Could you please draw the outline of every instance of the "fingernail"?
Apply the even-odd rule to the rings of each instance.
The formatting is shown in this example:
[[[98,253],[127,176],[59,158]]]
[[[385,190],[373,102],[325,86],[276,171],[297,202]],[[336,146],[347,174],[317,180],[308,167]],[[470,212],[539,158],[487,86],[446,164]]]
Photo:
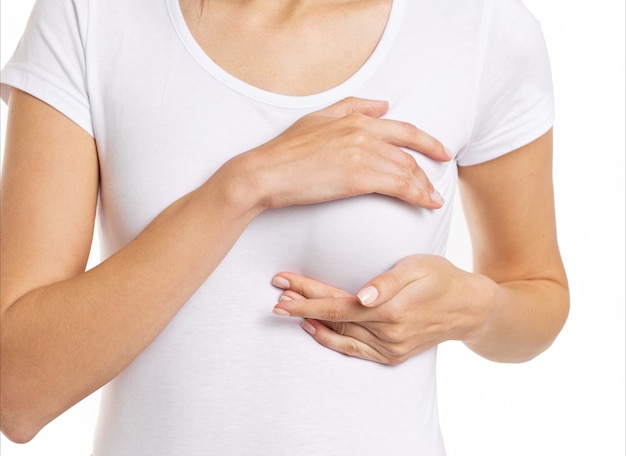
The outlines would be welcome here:
[[[284,295],[282,295],[279,300],[280,301],[291,301],[292,299],[291,297]]]
[[[307,321],[306,320],[301,323],[301,327],[308,333],[312,335],[316,334],[316,330],[314,326]]]
[[[455,156],[454,155],[451,149],[450,149],[446,146],[444,146],[444,150],[448,157],[451,159]]]
[[[291,314],[287,311],[285,309],[274,307],[273,309],[273,313],[280,316],[290,316]]]
[[[440,193],[439,192],[435,190],[434,192],[430,194],[431,200],[437,204],[441,206],[444,204],[444,200]]]
[[[275,286],[282,289],[288,289],[291,287],[290,282],[286,279],[282,277],[278,276],[277,276],[273,278],[272,283]]]
[[[378,290],[373,286],[368,286],[357,293],[357,297],[358,297],[362,305],[368,306],[375,302],[379,295]]]

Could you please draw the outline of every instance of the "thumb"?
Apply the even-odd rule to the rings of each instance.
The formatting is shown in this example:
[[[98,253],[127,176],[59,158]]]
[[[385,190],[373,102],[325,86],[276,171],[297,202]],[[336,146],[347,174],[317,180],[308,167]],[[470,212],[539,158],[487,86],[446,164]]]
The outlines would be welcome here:
[[[368,284],[360,290],[357,294],[357,296],[362,305],[368,307],[375,307],[380,304],[380,293],[375,285],[371,284]]]
[[[378,276],[370,281],[357,292],[357,296],[362,305],[368,307],[375,307],[387,301],[393,297],[409,284],[418,278],[417,265],[411,266],[411,257],[402,260],[386,272]]]
[[[374,307],[378,306],[397,294],[403,288],[413,280],[407,273],[407,268],[400,261],[388,271],[370,280],[367,284],[363,285],[356,295],[365,307]]]
[[[329,106],[323,110],[328,115],[335,117],[342,117],[354,113],[358,113],[372,117],[378,118],[386,114],[389,108],[389,105],[387,101],[366,99],[354,97],[349,97]]]

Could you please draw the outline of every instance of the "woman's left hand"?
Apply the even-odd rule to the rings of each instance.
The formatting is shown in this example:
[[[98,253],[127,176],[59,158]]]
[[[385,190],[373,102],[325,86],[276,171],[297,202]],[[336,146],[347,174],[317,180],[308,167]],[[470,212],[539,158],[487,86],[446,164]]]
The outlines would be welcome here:
[[[305,318],[302,326],[315,340],[324,346],[344,354],[394,366],[446,340],[465,340],[479,333],[492,311],[494,304],[493,282],[485,277],[460,270],[443,257],[421,254],[403,258],[394,267],[365,284],[356,295],[299,274],[283,272],[276,275],[272,283],[284,291],[273,312],[279,315]]]

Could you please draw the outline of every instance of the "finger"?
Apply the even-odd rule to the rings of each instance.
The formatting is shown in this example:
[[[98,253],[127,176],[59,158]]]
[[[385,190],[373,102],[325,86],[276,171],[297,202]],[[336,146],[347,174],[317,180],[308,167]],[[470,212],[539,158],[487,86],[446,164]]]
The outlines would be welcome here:
[[[387,113],[389,106],[388,102],[383,100],[375,100],[352,97],[348,97],[318,112],[321,114],[339,118],[344,117],[350,114],[357,113],[376,118],[380,117]]]
[[[353,295],[345,291],[316,280],[304,275],[287,272],[281,272],[272,278],[272,284],[277,287],[286,290],[290,290],[307,298],[349,297]]]
[[[390,144],[400,147],[405,147],[420,153],[438,161],[442,161],[446,162],[452,159],[453,155],[452,151],[435,138],[423,130],[410,123],[391,119],[383,119],[368,117],[364,117],[358,121],[365,123],[364,128],[378,138]]]
[[[356,323],[348,322],[337,322],[318,320],[324,325],[341,335],[352,337],[370,345],[382,353],[390,354],[394,351],[390,346],[398,346],[405,342],[406,338],[396,337],[397,331],[394,333],[388,329],[394,326],[387,323],[369,321]]]
[[[359,324],[349,323],[336,323],[310,320],[306,320],[300,325],[321,344],[336,351],[349,355],[351,351],[358,351],[358,354],[351,355],[389,365],[398,365],[413,356],[437,345],[436,341],[427,341],[417,346],[413,346],[405,342],[399,343],[382,340],[367,327]]]
[[[387,301],[398,294],[404,288],[428,274],[421,265],[420,259],[422,255],[414,255],[402,259],[389,270],[371,280],[357,292],[357,296],[361,304],[366,307],[375,307]]]
[[[394,341],[386,340],[380,336],[384,335],[384,331],[377,329],[383,323],[371,322],[354,323],[350,322],[333,322],[320,320],[319,323],[330,329],[339,335],[353,338],[362,342],[370,346],[380,353],[388,357],[394,355],[394,349],[389,347],[400,346]]]
[[[285,290],[281,296],[280,295],[279,301],[287,301],[297,299],[307,299],[307,298],[297,293],[290,290]]]
[[[391,123],[390,130],[396,135],[387,139],[388,142],[395,145],[409,148],[424,155],[435,160],[445,162],[450,161],[453,157],[452,151],[432,136],[427,133],[423,130],[409,123],[391,120],[382,120],[381,118],[380,122]],[[394,138],[399,138],[398,142],[394,142]]]
[[[382,142],[375,145],[377,151],[364,158],[360,173],[355,173],[351,176],[355,181],[355,186],[363,186],[364,192],[384,194],[421,207],[435,209],[440,208],[444,203],[443,197],[436,190],[422,169],[418,165],[413,156],[390,144]]]
[[[276,315],[285,316],[307,318],[336,322],[361,322],[378,321],[379,317],[373,309],[369,309],[361,305],[356,297],[339,297],[337,298],[313,299],[301,299],[283,300],[274,306],[273,311]]]
[[[346,355],[385,364],[389,364],[389,360],[383,355],[369,345],[357,339],[350,337],[341,335],[330,329],[318,321],[306,319],[300,326],[315,339],[319,343],[325,347]]]

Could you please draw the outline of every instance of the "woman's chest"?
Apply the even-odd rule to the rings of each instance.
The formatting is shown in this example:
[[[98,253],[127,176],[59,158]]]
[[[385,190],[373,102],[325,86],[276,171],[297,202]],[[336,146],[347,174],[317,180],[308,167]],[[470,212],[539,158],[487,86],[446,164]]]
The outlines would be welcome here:
[[[324,2],[299,2],[291,1],[257,5],[253,2],[231,2],[219,1],[205,2],[200,12],[197,0],[182,0],[181,9],[190,32],[203,51],[222,69],[236,78],[258,88],[279,94],[300,96],[323,92],[338,85],[349,78],[359,70],[372,54],[385,31],[392,4],[391,0],[342,1]]]

